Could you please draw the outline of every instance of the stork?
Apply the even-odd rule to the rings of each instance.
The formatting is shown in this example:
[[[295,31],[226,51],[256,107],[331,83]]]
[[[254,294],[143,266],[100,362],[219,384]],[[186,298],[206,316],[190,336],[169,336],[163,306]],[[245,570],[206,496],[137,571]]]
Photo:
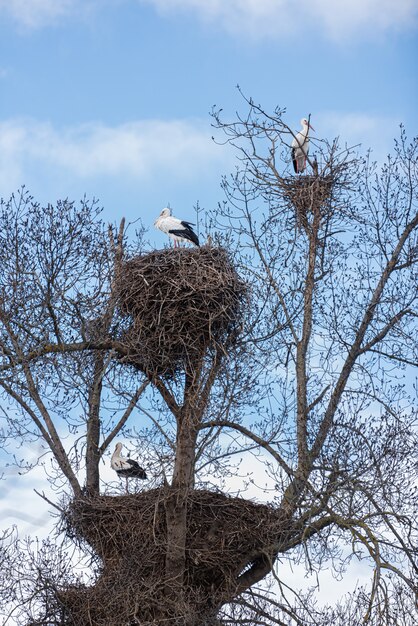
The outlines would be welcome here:
[[[142,480],[147,479],[147,475],[144,469],[139,465],[137,461],[121,456],[122,443],[116,443],[115,450],[111,458],[111,466],[113,470],[115,470],[119,477],[126,477],[126,489],[128,492],[128,478],[132,477],[142,479]]]
[[[156,228],[169,235],[169,237],[173,239],[175,248],[180,241],[184,241],[191,242],[197,246],[200,246],[198,238],[192,228],[193,224],[189,222],[180,220],[172,215],[170,208],[164,208],[158,218],[155,220],[154,225]]]
[[[304,118],[301,121],[302,128],[293,139],[291,146],[291,150],[293,166],[296,173],[302,173],[306,167],[306,163],[309,147],[309,139],[308,135],[310,129],[314,130],[308,119]]]

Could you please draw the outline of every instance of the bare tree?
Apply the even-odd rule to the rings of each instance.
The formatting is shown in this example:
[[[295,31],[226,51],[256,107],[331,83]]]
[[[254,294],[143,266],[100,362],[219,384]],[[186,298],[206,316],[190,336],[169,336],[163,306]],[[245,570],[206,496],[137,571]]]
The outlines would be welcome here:
[[[8,398],[14,400],[14,411],[6,416],[9,437],[24,442],[41,437],[53,455],[61,478],[65,477],[75,494],[81,494],[82,488],[77,477],[81,454],[85,459],[86,487],[89,492],[97,492],[99,488],[99,461],[104,451],[99,445],[100,429],[99,409],[103,400],[103,380],[109,368],[113,345],[109,338],[115,303],[112,291],[112,275],[120,258],[123,224],[115,242],[111,231],[107,231],[97,218],[99,213],[95,203],[82,202],[79,208],[67,201],[41,208],[23,189],[20,194],[1,206],[1,222],[2,228],[0,312],[2,361],[0,386]],[[107,446],[130,413],[144,386],[134,389],[125,381],[123,387],[117,387],[116,371],[113,367],[112,396],[115,412],[125,410],[106,441]],[[60,430],[62,422],[75,435],[81,426],[85,426],[84,452],[79,451],[77,440],[68,451],[64,447],[65,431]]]
[[[289,175],[291,132],[280,109],[270,114],[248,99],[246,115],[227,124],[215,110],[213,123],[238,153],[239,169],[223,183],[227,199],[210,218],[217,246],[145,253],[142,237],[128,244],[122,222],[117,230],[104,228],[93,202],[76,208],[68,202],[42,209],[25,193],[2,205],[0,302],[1,346],[0,384],[8,401],[8,435],[25,443],[40,436],[55,458],[51,480],[73,494],[62,516],[68,535],[88,546],[94,559],[93,582],[86,584],[68,574],[58,581],[44,564],[34,569],[48,572],[47,597],[21,622],[36,624],[257,624],[326,624],[346,612],[352,623],[412,624],[417,558],[415,477],[416,411],[407,382],[418,359],[416,335],[417,299],[417,141],[408,144],[403,133],[383,170],[333,143],[318,141],[305,175]],[[359,555],[375,565],[370,589],[353,596],[345,608],[321,609],[315,604],[314,593],[290,595],[284,576],[284,563],[304,559],[310,571],[319,571],[326,561],[340,575],[349,559]],[[153,488],[130,495],[100,494],[100,461],[119,432],[127,433],[153,461]],[[275,490],[269,505],[227,495],[225,486],[236,471],[235,458],[262,458]],[[142,431],[135,426],[141,415],[147,426]],[[274,584],[274,595],[263,584]]]

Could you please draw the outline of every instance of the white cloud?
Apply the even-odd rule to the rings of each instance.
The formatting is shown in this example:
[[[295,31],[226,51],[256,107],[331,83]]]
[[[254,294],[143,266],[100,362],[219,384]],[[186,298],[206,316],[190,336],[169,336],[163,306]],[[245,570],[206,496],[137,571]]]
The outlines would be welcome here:
[[[392,29],[407,29],[417,24],[418,12],[418,5],[416,0],[340,0],[336,3],[332,0],[305,0],[306,7],[310,6],[314,15],[322,22],[327,32],[332,36],[348,36],[359,31],[370,36]]]
[[[51,177],[57,173],[70,177],[85,179],[103,176],[143,180],[164,175],[172,175],[184,180],[190,180],[198,175],[204,176],[208,168],[219,165],[222,151],[212,143],[209,123],[198,121],[169,121],[153,120],[132,122],[113,127],[95,123],[58,129],[49,124],[30,120],[8,120],[0,124],[0,184],[13,189],[26,182],[29,174],[32,178],[34,172],[48,172]]]
[[[18,527],[22,537],[27,534],[31,534],[46,538],[51,531],[53,523],[50,513],[51,507],[40,496],[36,494],[35,489],[41,493],[46,491],[49,498],[54,501],[54,494],[50,492],[49,486],[45,478],[44,468],[40,465],[36,465],[39,457],[45,454],[45,448],[39,443],[33,443],[23,448],[18,448],[18,456],[25,459],[29,464],[36,464],[29,472],[25,472],[12,465],[3,465],[7,459],[2,453],[0,457],[0,473],[3,477],[0,500],[2,509],[2,518],[0,524],[0,534],[4,530],[13,526]]]
[[[333,39],[346,39],[360,34],[370,39],[383,32],[394,29],[407,29],[417,24],[418,8],[416,0],[338,0],[298,0],[235,0],[161,0],[140,0],[140,2],[154,5],[162,14],[172,14],[180,10],[193,12],[203,21],[219,23],[227,32],[250,35],[256,38],[305,34],[318,29]],[[293,45],[297,46],[297,39]]]
[[[70,12],[76,8],[79,0],[0,0],[0,14],[10,17],[21,25],[28,28],[35,28],[51,24],[60,19],[67,16]]]
[[[360,144],[360,149],[363,153],[370,148],[372,152],[373,159],[384,160],[393,147],[393,140],[399,136],[399,128],[400,120],[393,117],[377,115],[372,115],[360,112],[346,112],[324,111],[316,116],[314,124],[316,131],[314,137],[327,137],[331,139],[338,136],[342,145],[354,146]]]
[[[417,25],[418,11],[417,0],[331,0],[242,0],[106,0],[106,5],[113,5],[119,11],[121,2],[125,4],[146,4],[154,6],[162,15],[178,14],[179,12],[195,14],[199,19],[215,25],[232,34],[252,37],[256,39],[266,37],[288,37],[315,31],[323,32],[332,39],[347,41],[360,35],[366,38],[373,38],[389,30],[407,30]],[[48,26],[71,16],[91,15],[90,10],[99,11],[105,2],[96,0],[0,0],[0,15],[6,15],[25,28],[30,29]],[[297,39],[293,43],[297,47]]]
[[[60,196],[78,192],[78,189],[97,189],[110,182],[115,189],[122,189],[125,183],[136,185],[140,181],[142,192],[172,189],[187,183],[188,188],[201,182],[218,184],[221,174],[232,170],[236,162],[233,151],[215,145],[211,140],[211,129],[207,120],[157,120],[135,121],[116,126],[94,123],[58,128],[49,123],[30,119],[11,119],[0,122],[0,188],[3,197],[7,197],[24,183],[34,194],[47,189],[49,194]],[[316,131],[312,139],[340,137],[342,143],[351,146],[361,143],[361,151],[372,148],[373,158],[382,161],[393,146],[393,138],[399,135],[399,121],[393,117],[372,116],[361,112],[346,112],[325,111],[316,113],[312,120]]]

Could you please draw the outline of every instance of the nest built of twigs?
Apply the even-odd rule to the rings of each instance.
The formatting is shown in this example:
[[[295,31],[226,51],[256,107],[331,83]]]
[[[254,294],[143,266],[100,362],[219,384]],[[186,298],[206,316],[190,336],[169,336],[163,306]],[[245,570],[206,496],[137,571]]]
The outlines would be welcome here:
[[[170,603],[166,597],[167,583],[164,579],[165,559],[167,549],[165,511],[167,492],[162,488],[139,494],[113,497],[103,496],[75,500],[70,506],[67,515],[68,532],[76,539],[87,541],[102,560],[104,569],[93,587],[74,587],[58,592],[58,601],[68,614],[68,624],[72,626],[109,626],[133,623],[156,624],[163,614],[177,624],[175,617],[187,610],[174,602]],[[197,490],[190,493],[188,504],[187,563],[185,584],[189,591],[188,598],[195,598],[195,605],[202,610],[209,605],[215,605],[229,581],[234,580],[265,547],[271,545],[283,529],[274,509],[268,506],[214,492]]]
[[[129,355],[123,361],[133,365],[142,371],[167,376],[172,376],[208,349],[226,345],[238,335],[241,318],[241,306],[246,294],[246,286],[239,277],[225,250],[205,246],[200,248],[181,248],[160,250],[131,258],[122,264],[117,281],[118,301],[120,310],[127,323],[121,337],[122,341],[128,349]]]
[[[304,175],[300,176],[293,176],[289,178],[282,179],[281,186],[286,197],[294,209],[296,214],[296,221],[299,228],[309,229],[309,216],[317,215],[320,218],[325,217],[330,209],[330,202],[335,182],[335,178],[331,175]]]

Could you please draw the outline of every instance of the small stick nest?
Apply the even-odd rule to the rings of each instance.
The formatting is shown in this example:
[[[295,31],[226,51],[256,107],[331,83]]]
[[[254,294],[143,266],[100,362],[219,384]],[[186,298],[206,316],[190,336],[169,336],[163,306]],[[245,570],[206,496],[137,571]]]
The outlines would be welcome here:
[[[325,176],[315,175],[304,175],[283,179],[282,186],[285,197],[289,200],[296,213],[296,219],[298,227],[307,230],[309,226],[308,214],[317,215],[322,218],[329,211],[329,201],[331,197],[335,180],[332,175]]]
[[[191,492],[188,504],[188,518],[186,578],[185,582],[188,592],[182,600],[167,597],[167,583],[164,579],[166,548],[166,503],[172,492],[161,488],[139,494],[113,497],[105,496],[79,499],[72,502],[66,515],[67,533],[75,539],[86,540],[100,557],[104,566],[95,585],[90,587],[74,586],[57,592],[57,599],[62,610],[66,611],[70,626],[109,626],[134,623],[146,624],[167,623],[176,624],[175,616],[183,615],[194,609],[197,613],[215,605],[230,584],[279,538],[280,534],[288,531],[275,510],[269,506],[204,490]]]
[[[146,372],[170,377],[210,349],[225,345],[235,339],[239,332],[242,306],[246,292],[246,286],[239,277],[224,249],[205,247],[193,249],[182,248],[161,250],[134,257],[123,263],[117,279],[118,304],[126,324],[120,340],[127,346],[130,355],[123,360]]]

